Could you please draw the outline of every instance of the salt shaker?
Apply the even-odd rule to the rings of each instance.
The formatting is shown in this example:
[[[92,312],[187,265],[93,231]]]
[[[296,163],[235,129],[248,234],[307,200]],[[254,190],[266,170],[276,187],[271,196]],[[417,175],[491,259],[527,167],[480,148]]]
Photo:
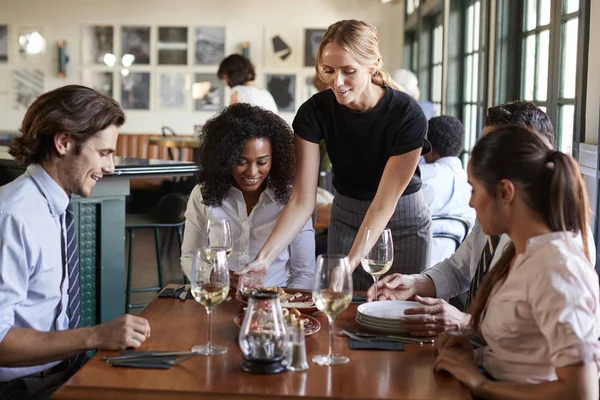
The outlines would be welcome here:
[[[308,370],[309,366],[307,361],[306,352],[305,338],[304,327],[304,321],[298,318],[294,327],[293,328],[293,341],[291,347],[291,358],[287,365],[287,369],[294,372],[300,371],[304,371]]]

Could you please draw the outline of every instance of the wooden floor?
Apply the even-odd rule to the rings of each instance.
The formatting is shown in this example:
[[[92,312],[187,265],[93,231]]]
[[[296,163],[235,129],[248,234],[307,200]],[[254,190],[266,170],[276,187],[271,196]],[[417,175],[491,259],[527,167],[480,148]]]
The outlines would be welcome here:
[[[132,288],[143,287],[149,287],[158,285],[158,280],[154,240],[154,234],[152,229],[141,229],[136,231],[134,241],[133,264]],[[163,249],[162,265],[163,271],[163,280],[165,286],[170,283],[183,283],[183,278],[180,266],[180,251],[178,247],[178,243],[175,235],[173,235],[170,248],[167,244]],[[148,292],[144,293],[133,293],[131,296],[131,304],[148,303],[156,294],[156,292]],[[135,314],[142,309],[132,309],[130,313]],[[162,238],[164,234],[161,230],[161,247],[165,242]],[[130,249],[127,242],[126,249]],[[126,274],[124,278],[126,282]]]

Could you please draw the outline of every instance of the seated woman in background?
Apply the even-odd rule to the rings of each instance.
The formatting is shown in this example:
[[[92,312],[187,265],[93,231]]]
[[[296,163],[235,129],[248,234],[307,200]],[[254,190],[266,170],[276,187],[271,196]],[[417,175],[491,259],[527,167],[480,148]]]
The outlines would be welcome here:
[[[230,104],[241,103],[247,103],[253,105],[262,107],[275,113],[279,112],[273,96],[267,90],[257,88],[253,82],[256,75],[254,66],[248,59],[236,53],[225,58],[220,65],[217,74],[218,78],[231,88],[231,95]]]
[[[440,346],[442,350],[435,363],[435,369],[449,371],[478,397],[510,399],[598,399],[598,367],[600,360],[600,317],[598,276],[589,260],[587,241],[588,204],[586,191],[576,162],[571,156],[552,150],[541,136],[518,127],[499,128],[480,139],[473,149],[467,173],[472,187],[471,206],[475,208],[481,229],[488,235],[508,234],[512,241],[496,265],[485,277],[473,303],[471,324],[473,331],[487,343],[486,347],[473,352],[466,337],[451,336]],[[573,239],[578,232],[582,236],[583,250]],[[483,365],[485,377],[475,365]]]
[[[228,260],[230,271],[237,271],[254,258],[271,232],[280,213],[290,196],[294,174],[294,136],[288,124],[278,116],[262,108],[241,103],[225,108],[221,113],[207,122],[202,129],[203,140],[199,150],[199,164],[198,181],[189,198],[186,214],[185,233],[182,248],[181,264],[183,272],[189,277],[194,253],[201,245],[208,218],[230,219],[233,245],[232,253]],[[310,217],[301,231],[286,249],[280,253],[269,270],[264,285],[310,290],[315,267],[315,238]]]

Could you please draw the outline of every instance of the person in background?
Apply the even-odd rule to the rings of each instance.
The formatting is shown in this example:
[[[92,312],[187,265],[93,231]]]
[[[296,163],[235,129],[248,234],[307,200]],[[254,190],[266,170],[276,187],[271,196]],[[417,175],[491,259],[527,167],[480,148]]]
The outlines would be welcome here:
[[[469,292],[465,309],[469,309],[470,305],[487,273],[494,268],[510,241],[509,235],[487,235],[482,232],[480,225],[476,222],[472,230],[456,252],[452,256],[419,274],[407,275],[396,274],[385,277],[379,281],[378,299],[405,300],[414,299],[425,306],[408,310],[404,321],[415,336],[436,336],[445,331],[467,328],[471,318],[470,314],[465,313],[449,304],[447,300],[461,293]],[[548,144],[551,149],[554,143],[554,131],[551,121],[543,111],[530,101],[514,101],[489,108],[486,118],[482,136],[502,127],[511,126],[519,126],[537,132]],[[587,245],[590,250],[590,256],[595,264],[595,247],[591,231],[588,225]],[[368,300],[373,300],[375,289],[371,287],[368,292]]]
[[[426,138],[427,122],[417,103],[408,95],[402,92],[384,69],[379,49],[376,28],[368,23],[355,20],[338,21],[329,27],[316,53],[316,72],[331,88],[314,95],[301,106],[293,122],[296,139],[297,167],[292,195],[268,239],[252,261],[237,273],[248,286],[260,286],[269,272],[273,260],[296,236],[314,211],[319,167],[319,142],[324,139],[332,165],[335,194],[328,231],[328,253],[348,255],[356,290],[366,290],[374,279],[358,266],[365,251],[363,241],[367,227],[373,230],[371,247],[386,226],[392,229],[395,251],[392,271],[407,273],[420,272],[426,267],[429,255],[431,217],[422,193],[417,163],[421,154],[430,150]]]
[[[467,176],[459,156],[463,148],[464,140],[464,128],[462,124],[457,118],[450,116],[438,116],[429,120],[428,139],[432,147],[432,151],[423,156],[425,163],[420,164],[422,187],[423,194],[433,216],[446,216],[462,218],[472,227],[475,221],[475,211],[468,205],[471,194],[471,188],[467,180]],[[429,266],[436,264],[455,252],[455,244],[447,239],[438,239],[434,238]],[[460,222],[445,220],[433,220],[432,225],[432,234],[441,233],[451,234],[462,241],[465,235],[464,227]]]
[[[275,113],[278,113],[278,108],[272,95],[267,90],[256,87],[254,83],[255,75],[255,67],[248,59],[241,55],[237,54],[232,54],[224,59],[219,66],[217,74],[218,78],[224,81],[225,84],[231,88],[231,95],[230,104],[241,103],[247,103],[255,106],[259,106]]]
[[[392,76],[395,81],[401,86],[401,89],[413,97],[422,109],[425,115],[428,120],[434,117],[436,113],[433,103],[429,101],[420,99],[420,91],[418,85],[418,80],[416,76],[412,71],[405,69],[398,69],[393,71]]]
[[[125,115],[116,101],[87,87],[70,85],[42,94],[27,110],[20,129],[21,134],[10,145],[9,153],[28,168],[25,173],[0,189],[0,397],[16,399],[27,398],[47,398],[86,362],[85,352],[92,349],[117,350],[139,346],[150,336],[150,327],[146,319],[128,314],[97,326],[81,327],[81,303],[79,279],[79,260],[71,196],[88,197],[102,175],[114,173],[113,155],[117,144],[118,129],[125,121]]]
[[[290,195],[294,172],[294,151],[293,134],[288,124],[275,114],[260,107],[240,103],[228,107],[202,127],[203,140],[199,150],[199,165],[198,182],[190,196],[186,213],[185,233],[182,247],[181,264],[183,272],[190,278],[194,252],[202,245],[207,223],[210,218],[230,220],[233,243],[232,253],[228,260],[230,270],[236,272],[255,257],[269,235]],[[310,290],[315,267],[315,240],[312,220],[308,219],[289,245],[277,254],[263,285]]]
[[[590,249],[587,244],[587,226],[589,219],[588,198],[577,162],[569,155],[551,149],[541,136],[521,127],[504,127],[491,132],[474,146],[467,170],[473,193],[470,203],[476,210],[481,230],[488,235],[509,235],[511,241],[494,268],[482,283],[472,306],[471,328],[487,344],[473,352],[468,337],[452,336],[451,340],[443,340],[442,349],[435,363],[435,371],[446,370],[459,380],[478,398],[518,399],[529,398],[562,400],[567,398],[598,399],[598,368],[600,364],[600,299],[598,276],[590,260]],[[583,246],[574,239],[581,234]],[[483,366],[483,374],[477,366]]]

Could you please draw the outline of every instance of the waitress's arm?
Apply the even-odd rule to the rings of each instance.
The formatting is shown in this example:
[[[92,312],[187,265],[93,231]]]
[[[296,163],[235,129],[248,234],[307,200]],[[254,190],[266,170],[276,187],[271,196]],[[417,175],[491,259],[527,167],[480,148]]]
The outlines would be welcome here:
[[[387,225],[395,210],[399,199],[408,185],[415,172],[422,148],[420,147],[407,153],[402,154],[390,157],[387,162],[375,196],[364,218],[349,254],[350,265],[353,271],[358,266],[362,257],[362,243],[366,228],[369,227],[374,234],[371,236],[369,248],[373,246],[375,242]]]
[[[316,194],[318,179],[320,159],[320,153],[319,144],[310,142],[295,135],[296,166],[294,187],[288,203],[283,209],[272,232],[258,253],[255,259],[235,274],[241,276],[243,287],[254,287],[262,285],[268,268],[273,261],[296,237],[313,213],[316,201]]]

